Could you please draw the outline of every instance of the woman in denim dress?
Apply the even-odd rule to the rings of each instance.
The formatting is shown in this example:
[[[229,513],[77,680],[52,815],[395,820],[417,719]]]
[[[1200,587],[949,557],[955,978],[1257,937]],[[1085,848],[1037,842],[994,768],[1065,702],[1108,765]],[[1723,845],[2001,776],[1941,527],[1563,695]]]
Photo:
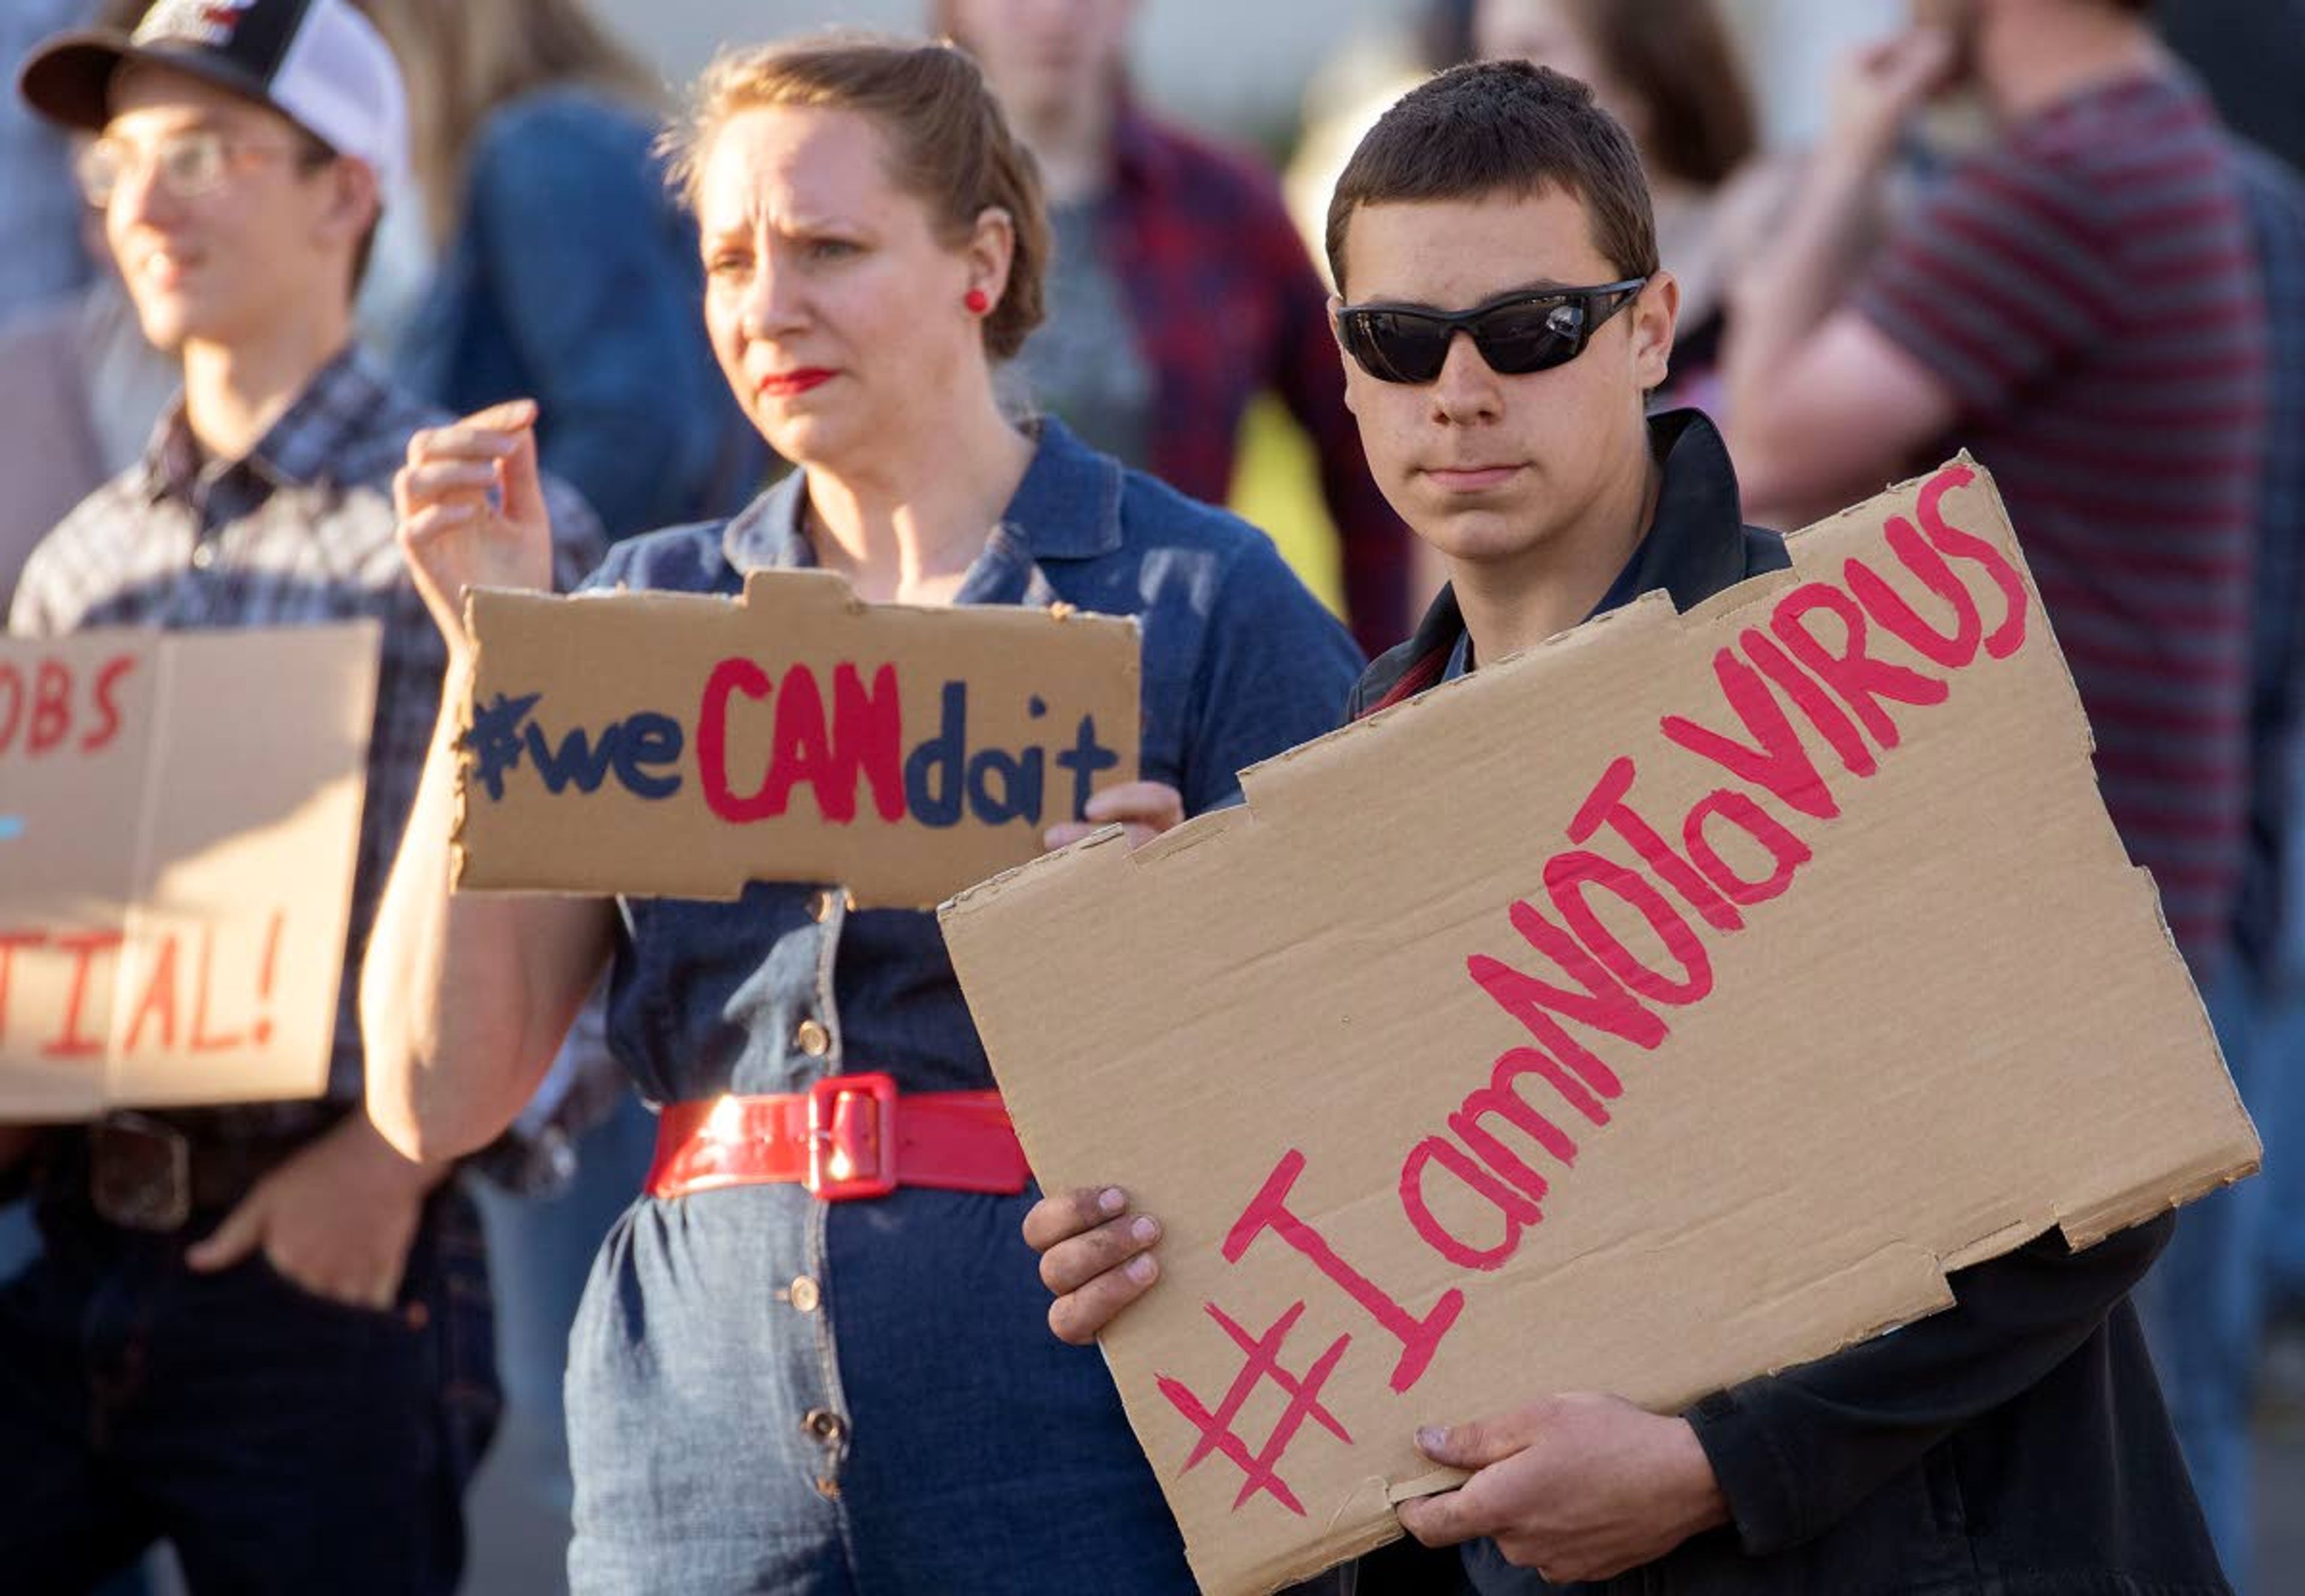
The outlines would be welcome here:
[[[1359,668],[1354,649],[1255,530],[1087,449],[1052,420],[1022,427],[1000,412],[991,375],[1038,321],[1047,234],[1033,172],[967,58],[946,47],[826,39],[726,56],[706,74],[681,168],[702,225],[708,327],[723,369],[763,437],[802,468],[730,522],[662,531],[619,546],[593,584],[735,594],[750,568],[821,565],[874,602],[1052,605],[1139,616],[1143,625],[1141,780],[1103,792],[1050,845],[1117,820],[1142,836],[1235,797],[1237,769],[1330,728]],[[1034,1196],[902,1185],[882,1196],[829,1201],[799,1184],[758,1181],[635,1201],[603,1245],[572,1341],[567,1396],[577,1496],[571,1582],[583,1593],[1190,1592],[1180,1542],[1096,1352],[1058,1344],[1019,1221]],[[418,805],[373,942],[363,987],[374,1117],[413,1157],[448,1158],[488,1142],[518,1109],[602,963],[613,959],[611,1043],[669,1126],[722,1095],[794,1097],[838,1075],[885,1072],[907,1104],[993,1082],[931,913],[852,910],[838,883],[754,883],[733,904],[448,895],[455,707],[472,665],[456,601],[464,585],[545,586],[546,528],[535,497],[531,405],[513,403],[415,438],[399,484],[404,546],[455,661]]]

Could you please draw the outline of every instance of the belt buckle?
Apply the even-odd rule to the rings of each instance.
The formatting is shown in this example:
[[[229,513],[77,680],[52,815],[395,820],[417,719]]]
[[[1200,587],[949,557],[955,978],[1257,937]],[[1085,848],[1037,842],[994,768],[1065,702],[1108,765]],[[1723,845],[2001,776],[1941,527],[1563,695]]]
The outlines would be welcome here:
[[[879,1072],[823,1077],[811,1084],[807,1096],[807,1161],[804,1184],[815,1196],[829,1202],[886,1196],[897,1189],[895,1125],[897,1089],[893,1077]],[[863,1100],[872,1104],[869,1125],[860,1130],[849,1108]]]
[[[181,1231],[191,1215],[190,1140],[181,1132],[162,1121],[137,1113],[115,1113],[90,1126],[89,1199],[97,1216],[119,1227],[158,1235]]]

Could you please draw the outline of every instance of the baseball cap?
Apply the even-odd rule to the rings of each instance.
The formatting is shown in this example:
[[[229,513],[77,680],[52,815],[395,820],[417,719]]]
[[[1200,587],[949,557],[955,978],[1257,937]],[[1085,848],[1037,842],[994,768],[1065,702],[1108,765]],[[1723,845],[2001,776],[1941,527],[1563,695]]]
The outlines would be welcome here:
[[[99,132],[110,119],[110,89],[115,73],[125,64],[142,61],[180,71],[272,106],[340,154],[365,161],[387,192],[404,178],[408,159],[407,107],[402,78],[390,48],[370,22],[344,0],[157,0],[132,33],[113,30],[88,30],[54,37],[34,51],[21,72],[19,90],[36,112],[67,126]]]

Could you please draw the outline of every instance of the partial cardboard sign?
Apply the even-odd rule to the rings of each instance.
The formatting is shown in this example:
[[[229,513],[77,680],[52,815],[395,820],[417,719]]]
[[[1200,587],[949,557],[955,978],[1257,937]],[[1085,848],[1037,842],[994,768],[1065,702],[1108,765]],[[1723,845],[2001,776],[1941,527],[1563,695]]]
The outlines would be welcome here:
[[[166,1107],[314,1097],[324,1090],[334,1040],[377,683],[379,628],[365,621],[317,627],[191,633],[102,630],[52,640],[0,639],[0,1121],[89,1118],[111,1107]]]
[[[2145,873],[2129,864],[2097,791],[2082,709],[1992,483],[1965,458],[1795,537],[1792,572],[1751,581],[1682,615],[1660,594],[1246,772],[1246,806],[1201,817],[1134,853],[1110,831],[962,895],[942,913],[948,943],[1025,1147],[1045,1189],[1116,1182],[1165,1222],[1162,1283],[1103,1339],[1121,1393],[1209,1592],[1263,1592],[1397,1536],[1394,1502],[1454,1483],[1413,1449],[1416,1425],[1484,1416],[1552,1391],[1613,1390],[1662,1412],[1949,1305],[1944,1275],[2055,1227],[2077,1248],[2255,1168],[2259,1150]]]
[[[1135,776],[1138,742],[1138,634],[1135,620],[1060,608],[867,606],[834,573],[783,570],[750,573],[741,598],[654,591],[551,596],[480,590],[467,602],[480,663],[467,710],[454,879],[460,889],[518,889],[733,899],[751,879],[839,883],[860,905],[930,907],[957,889],[1034,856],[1046,827],[1076,817],[1092,792]]]

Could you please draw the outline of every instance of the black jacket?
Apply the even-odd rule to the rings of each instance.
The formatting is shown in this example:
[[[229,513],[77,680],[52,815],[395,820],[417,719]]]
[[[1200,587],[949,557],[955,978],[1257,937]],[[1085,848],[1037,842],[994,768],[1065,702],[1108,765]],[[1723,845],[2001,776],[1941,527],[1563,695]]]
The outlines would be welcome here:
[[[2166,1214],[2073,1255],[2054,1232],[1950,1278],[1957,1306],[1812,1363],[1707,1396],[1688,1413],[1731,1508],[1733,1525],[1693,1538],[1666,1558],[1601,1584],[1569,1588],[1619,1596],[1884,1596],[1890,1592],[2158,1596],[2222,1596],[2226,1591],[2127,1295],[2166,1243],[2174,1218]],[[1651,422],[1663,475],[1654,521],[1616,598],[1662,589],[1684,610],[1746,578],[1790,565],[1780,538],[1742,524],[1736,480],[1718,433],[1699,412],[1681,410]],[[1357,717],[1439,682],[1463,626],[1453,596],[1444,589],[1410,640],[1373,664],[1350,700]],[[1360,1568],[1357,1593],[1445,1591],[1457,1577],[1409,1549],[1390,1549]],[[1484,1596],[1538,1596],[1557,1588],[1504,1563],[1493,1542],[1463,1548],[1463,1577]],[[1497,1406],[1539,1394],[1498,1389]]]

